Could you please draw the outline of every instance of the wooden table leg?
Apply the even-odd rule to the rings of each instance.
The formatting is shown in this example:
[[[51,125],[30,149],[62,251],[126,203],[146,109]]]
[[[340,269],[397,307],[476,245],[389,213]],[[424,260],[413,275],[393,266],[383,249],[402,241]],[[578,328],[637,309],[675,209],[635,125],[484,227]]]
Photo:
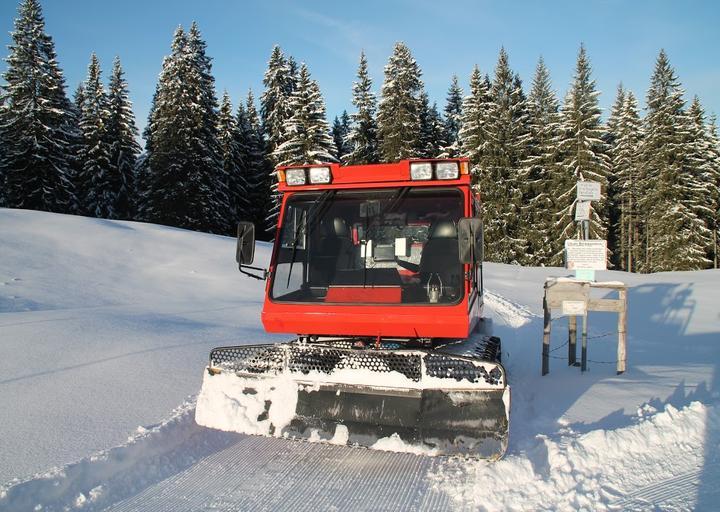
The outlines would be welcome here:
[[[576,362],[576,358],[577,326],[577,317],[573,315],[568,317],[568,327],[569,325],[568,334],[568,365],[573,366]]]
[[[581,360],[581,371],[584,372],[587,370],[587,312],[583,315],[582,330],[582,337]]]
[[[542,360],[542,374],[543,376],[549,373],[549,352],[551,332],[551,316],[546,297],[543,298],[544,320],[543,337]]]
[[[617,374],[622,374],[626,369],[626,357],[627,359],[626,342],[627,304],[627,290],[625,289],[619,291],[619,298],[622,303],[622,306],[618,318],[618,336],[617,359]]]

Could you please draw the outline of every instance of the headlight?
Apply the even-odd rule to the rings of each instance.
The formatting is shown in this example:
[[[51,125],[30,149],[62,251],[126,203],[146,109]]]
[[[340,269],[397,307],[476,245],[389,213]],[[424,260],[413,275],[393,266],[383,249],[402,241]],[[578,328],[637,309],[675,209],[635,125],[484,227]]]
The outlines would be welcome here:
[[[412,180],[432,180],[432,164],[429,162],[412,162],[410,165],[410,172]]]
[[[295,169],[288,169],[285,171],[287,184],[293,186],[301,185],[305,185],[306,181],[306,176],[305,169],[301,168],[297,168]]]
[[[457,162],[438,162],[435,169],[436,175],[436,179],[440,180],[444,180],[457,179],[459,175],[459,168]]]
[[[331,173],[329,167],[309,167],[309,179],[310,183],[315,184],[326,184],[330,183],[331,179]]]

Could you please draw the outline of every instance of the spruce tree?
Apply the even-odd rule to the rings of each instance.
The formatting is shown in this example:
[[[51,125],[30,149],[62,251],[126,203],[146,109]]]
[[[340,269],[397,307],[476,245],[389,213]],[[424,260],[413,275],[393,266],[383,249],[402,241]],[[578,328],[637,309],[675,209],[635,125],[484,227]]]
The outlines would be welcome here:
[[[229,95],[226,91],[221,99],[218,117],[218,141],[223,172],[227,179],[228,199],[229,207],[227,211],[227,230],[230,234],[236,225],[237,221],[246,219],[249,205],[247,194],[247,184],[246,179],[247,163],[239,142],[239,129]]]
[[[261,110],[263,131],[268,144],[268,150],[271,155],[286,139],[286,123],[291,114],[289,103],[294,81],[291,69],[280,47],[276,45],[273,48],[264,77],[263,82],[265,89],[261,97]]]
[[[296,72],[294,60],[288,62],[279,46],[274,45],[264,77],[263,82],[265,89],[260,99],[262,122],[267,154],[271,165],[271,202],[266,220],[266,227],[269,234],[274,232],[279,212],[281,197],[277,190],[277,177],[275,169],[280,163],[276,158],[278,148],[286,141],[288,137],[286,125],[292,114],[290,107],[290,100],[296,81],[295,76]]]
[[[336,151],[326,119],[325,105],[316,81],[312,80],[307,66],[303,63],[300,67],[298,79],[296,86],[290,101],[290,110],[292,114],[286,125],[287,140],[273,152],[273,158],[280,166],[287,165],[321,163],[337,161],[333,156]]]
[[[484,157],[488,140],[487,126],[490,101],[489,89],[490,90],[489,80],[481,74],[479,68],[475,65],[470,78],[470,94],[463,100],[463,115],[459,137],[462,155],[469,158],[473,180],[476,185],[480,178],[481,169],[480,165]]]
[[[391,162],[416,156],[416,150],[420,133],[420,98],[423,88],[420,69],[407,46],[402,41],[395,44],[393,52],[385,68],[385,79],[382,87],[377,119],[380,155],[382,160]]]
[[[579,231],[574,218],[576,199],[576,183],[580,180],[592,180],[600,183],[603,196],[603,200],[591,202],[589,239],[607,239],[607,188],[610,166],[607,146],[602,139],[601,113],[598,103],[599,92],[595,89],[595,82],[591,77],[591,68],[584,46],[580,46],[574,79],[563,104],[558,148],[561,160],[553,188],[556,195],[556,209],[557,221],[551,239],[555,244],[553,264],[560,265],[563,261],[563,246],[565,239],[579,237]]]
[[[107,123],[107,135],[110,145],[110,154],[109,158],[111,173],[113,175],[116,188],[113,192],[114,198],[114,218],[125,219],[132,219],[135,214],[135,171],[137,163],[137,159],[141,149],[136,139],[138,132],[132,107],[129,97],[128,85],[125,79],[120,59],[116,57],[113,64],[113,68],[108,87],[108,105],[109,115]]]
[[[331,134],[337,152],[334,156],[338,161],[345,162],[350,152],[348,138],[350,130],[350,118],[346,111],[344,111],[340,117],[336,116],[332,125]]]
[[[538,62],[527,104],[528,108],[528,154],[525,163],[525,189],[526,193],[525,212],[522,216],[527,224],[528,262],[533,265],[549,265],[553,257],[552,229],[555,222],[555,197],[552,189],[553,177],[557,170],[558,161],[556,147],[559,130],[559,104],[551,83],[550,75],[542,57]]]
[[[711,248],[713,264],[713,268],[720,268],[720,139],[718,136],[717,125],[715,116],[712,116],[708,125],[707,130],[708,138],[710,146],[710,151],[708,157],[711,171],[710,186],[712,192],[710,196],[710,202],[711,206],[714,210],[712,221],[709,227],[713,230],[711,236],[712,241]]]
[[[459,134],[462,121],[462,112],[463,92],[458,83],[458,77],[453,75],[450,87],[448,91],[444,113],[444,141],[441,156],[453,158],[459,156],[460,152]]]
[[[697,215],[693,202],[692,191],[694,178],[688,156],[689,129],[690,123],[684,109],[683,91],[665,52],[660,51],[647,95],[647,114],[644,120],[645,129],[641,152],[643,172],[641,197],[639,206],[643,216],[644,257],[640,269],[647,272],[677,270],[694,270],[704,268],[709,264],[706,254],[704,222]]]
[[[272,167],[266,155],[265,144],[263,139],[262,130],[252,91],[249,91],[244,108],[240,104],[237,115],[238,137],[238,145],[242,151],[243,159],[246,165],[246,174],[248,205],[245,220],[251,221],[258,227],[257,234],[258,238],[267,240],[271,237],[265,229],[268,205],[271,204],[271,186],[275,179],[271,173]]]
[[[78,197],[80,205],[80,212],[86,215],[103,218],[116,218],[114,207],[116,194],[120,187],[120,178],[112,171],[110,163],[110,140],[108,136],[108,123],[110,115],[107,95],[102,84],[100,64],[96,56],[93,52],[88,68],[88,74],[85,82],[80,120],[80,126],[82,134],[80,153],[81,169],[78,179]]]
[[[76,120],[71,111],[72,106],[66,95],[64,77],[57,62],[53,40],[46,34],[43,14],[38,0],[24,0],[20,3],[7,59],[7,68],[3,76],[5,83],[0,86],[0,141],[3,147],[0,156],[0,174],[4,205],[9,207],[33,209],[57,212],[71,212],[76,208],[72,182],[73,164],[72,150],[77,136]]]
[[[715,198],[717,194],[713,156],[713,145],[706,122],[705,112],[698,97],[695,96],[688,110],[689,132],[689,140],[686,148],[689,153],[687,165],[688,169],[686,186],[688,204],[703,225],[698,231],[698,236],[702,239],[702,243],[706,248],[706,254],[709,261],[713,261],[714,244],[713,231],[715,212]]]
[[[612,163],[612,171],[614,176],[615,202],[617,225],[617,240],[614,248],[617,258],[617,263],[620,269],[628,271],[636,271],[639,258],[642,251],[640,236],[640,224],[638,220],[638,210],[637,206],[640,194],[640,181],[641,171],[639,153],[642,137],[642,131],[636,99],[631,91],[623,91],[623,104],[621,109],[614,117],[614,122],[611,126],[613,130]]]
[[[619,133],[618,134],[620,120],[625,104],[625,91],[621,82],[617,89],[615,102],[611,110],[603,135],[603,139],[607,146],[608,152],[610,159],[610,171],[608,175],[607,197],[608,223],[607,243],[612,253],[612,263],[615,267],[620,266],[622,269],[622,263],[623,257],[617,249],[621,244],[623,240],[623,236],[620,232],[622,226],[619,219],[620,209],[619,189],[616,183],[617,177],[613,163],[614,152]]]
[[[419,135],[415,152],[415,156],[421,158],[438,158],[446,145],[445,134],[445,126],[439,113],[436,104],[430,105],[427,93],[423,91],[420,96],[419,119]]]
[[[175,32],[171,56],[166,58],[160,77],[149,129],[147,166],[149,189],[145,199],[145,216],[151,221],[185,228],[226,234],[228,213],[227,180],[221,164],[217,139],[217,106],[209,59],[205,54],[205,44],[195,26],[186,35],[181,27]]]
[[[352,102],[357,111],[351,115],[352,122],[347,141],[349,152],[346,162],[349,166],[379,162],[379,152],[377,136],[377,126],[375,118],[376,104],[375,96],[372,91],[372,82],[367,71],[367,62],[364,52],[361,53],[357,77],[357,81],[353,83],[353,91]]]
[[[486,253],[487,260],[509,263],[523,263],[526,257],[527,243],[522,216],[523,207],[524,167],[528,140],[527,125],[527,107],[520,80],[510,69],[507,54],[503,47],[500,52],[490,92],[491,100],[485,129],[487,134],[485,149],[479,165],[480,169],[479,184],[483,199]]]

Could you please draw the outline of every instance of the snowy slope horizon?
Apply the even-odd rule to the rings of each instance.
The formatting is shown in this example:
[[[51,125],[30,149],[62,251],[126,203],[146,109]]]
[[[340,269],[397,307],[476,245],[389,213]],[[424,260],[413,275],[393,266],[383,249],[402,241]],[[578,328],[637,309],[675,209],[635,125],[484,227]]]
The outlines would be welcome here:
[[[236,435],[217,435],[194,424],[191,413],[209,348],[219,345],[279,341],[289,337],[265,334],[259,321],[264,285],[239,275],[234,260],[234,239],[154,225],[0,208],[0,461],[0,509],[30,502],[53,508],[101,509],[121,500],[118,510],[140,510],[157,495],[173,496],[173,486],[204,481],[200,476],[252,446],[257,458],[245,468],[268,486],[254,490],[267,498],[272,494],[312,499],[330,477],[319,461],[337,469],[334,491],[325,497],[327,506],[348,506],[352,464],[341,472],[333,461],[370,465],[390,475],[399,462],[412,465],[419,471],[409,482],[392,480],[415,501],[392,501],[398,509],[578,509],[642,509],[654,504],[663,508],[712,510],[720,482],[720,420],[718,416],[720,349],[719,271],[672,272],[649,275],[601,272],[598,279],[625,280],[630,286],[628,372],[616,377],[613,364],[590,362],[590,371],[583,375],[564,361],[564,319],[554,321],[552,373],[540,378],[542,283],[547,276],[566,275],[565,269],[485,264],[486,309],[504,346],[504,358],[513,392],[510,448],[504,461],[494,464],[423,458]],[[601,335],[615,330],[611,314],[590,315],[591,361],[614,361],[615,337]],[[288,457],[318,479],[307,483],[288,481],[282,490],[267,482],[272,460]],[[244,474],[229,469],[224,485],[236,485]],[[258,264],[266,264],[270,246],[258,244]],[[165,510],[179,510],[191,505],[168,499]],[[151,456],[166,461],[162,469],[144,460]],[[205,505],[198,490],[192,503]],[[248,510],[266,502],[246,502]],[[491,496],[483,495],[488,486],[496,489]]]

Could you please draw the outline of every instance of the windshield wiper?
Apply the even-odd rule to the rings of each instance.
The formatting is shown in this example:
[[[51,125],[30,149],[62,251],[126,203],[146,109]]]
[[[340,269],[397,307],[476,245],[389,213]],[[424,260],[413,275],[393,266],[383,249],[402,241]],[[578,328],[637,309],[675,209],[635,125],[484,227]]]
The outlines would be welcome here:
[[[324,213],[324,208],[337,191],[335,190],[325,190],[318,198],[307,212],[303,211],[305,223],[302,222],[302,216],[300,222],[296,225],[292,247],[290,266],[287,279],[286,288],[289,287],[289,284],[296,255],[297,247],[301,234],[307,234],[309,235],[314,226]]]

